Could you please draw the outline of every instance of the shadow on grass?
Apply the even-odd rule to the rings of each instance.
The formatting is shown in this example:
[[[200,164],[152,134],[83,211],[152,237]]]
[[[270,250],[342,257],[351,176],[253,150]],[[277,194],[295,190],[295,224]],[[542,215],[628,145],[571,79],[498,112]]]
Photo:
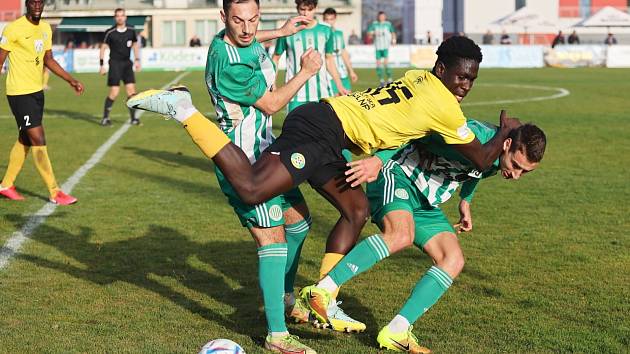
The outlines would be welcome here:
[[[267,330],[257,276],[258,263],[254,241],[220,241],[196,242],[174,229],[157,225],[149,225],[147,230],[142,236],[119,241],[103,242],[96,241],[96,232],[91,227],[83,227],[75,234],[43,223],[35,235],[37,241],[55,248],[67,257],[80,262],[82,266],[78,267],[66,261],[61,262],[30,254],[18,254],[19,259],[99,285],[106,285],[122,281],[154,293],[182,308],[237,333],[251,337],[254,342],[262,345],[263,337]],[[332,339],[329,332],[318,332],[308,325],[291,327],[291,331],[307,339]],[[185,295],[181,286],[210,297],[213,301]],[[24,216],[12,214],[5,217],[18,226],[25,222]],[[227,305],[233,312],[218,311],[210,303],[215,301]],[[345,299],[353,307],[361,307],[355,299]],[[176,288],[169,285],[173,279],[179,284]],[[367,313],[367,309],[362,308],[354,313]],[[196,258],[199,262],[190,262]],[[307,280],[299,279],[303,284]]]
[[[86,122],[98,125],[100,125],[100,121],[102,117],[97,116],[89,113],[64,110],[56,109],[50,109],[46,108],[44,113],[50,115],[57,115],[62,116],[69,119],[86,121]]]
[[[136,147],[124,147],[124,149],[130,151],[151,161],[153,161],[169,167],[189,167],[205,171],[214,171],[214,166],[211,160],[206,158],[187,156],[180,152],[172,152],[168,151],[152,150]]]

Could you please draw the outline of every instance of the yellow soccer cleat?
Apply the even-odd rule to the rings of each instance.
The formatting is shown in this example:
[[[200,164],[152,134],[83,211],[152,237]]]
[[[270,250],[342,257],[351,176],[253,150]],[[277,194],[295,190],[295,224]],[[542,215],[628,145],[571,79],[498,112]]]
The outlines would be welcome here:
[[[377,341],[380,349],[387,349],[402,352],[406,352],[414,354],[427,354],[431,353],[431,350],[418,344],[418,338],[412,333],[413,325],[405,332],[393,334],[387,325],[378,333]]]
[[[296,297],[293,305],[286,305],[285,301],[285,315],[287,319],[294,323],[303,323],[310,322],[310,310],[301,297]]]
[[[321,323],[329,323],[327,311],[329,306],[331,302],[331,296],[330,292],[325,289],[316,287],[315,285],[311,285],[303,288],[300,292],[300,296],[304,301],[307,305],[311,312],[315,320]]]
[[[359,333],[365,331],[366,325],[363,323],[352,318],[345,313],[339,306],[343,302],[339,301],[340,302],[333,302],[329,307],[327,311],[329,323],[322,323],[316,320],[313,324],[316,328],[328,328],[332,329],[336,331],[350,333]]]
[[[269,350],[274,352],[288,354],[316,354],[316,351],[298,341],[298,337],[294,335],[289,335],[282,337],[272,337],[270,333],[265,340],[264,347]]]

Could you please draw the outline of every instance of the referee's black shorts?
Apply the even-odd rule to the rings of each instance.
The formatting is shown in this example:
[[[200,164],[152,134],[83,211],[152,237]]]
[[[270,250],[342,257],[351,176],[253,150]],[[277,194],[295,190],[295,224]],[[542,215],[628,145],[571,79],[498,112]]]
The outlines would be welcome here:
[[[314,187],[320,187],[332,179],[343,178],[344,173],[347,169],[346,161],[342,154],[342,150],[346,147],[345,135],[341,123],[330,105],[323,102],[304,104],[290,112],[285,121],[280,136],[265,152],[280,156],[282,162],[292,176],[294,187],[306,180]]]
[[[7,99],[12,112],[14,116],[19,130],[22,131],[41,126],[43,117],[44,107],[44,95],[43,91],[37,91],[39,92],[21,95],[7,95]]]
[[[125,83],[123,84],[135,83],[135,77],[133,69],[133,62],[129,60],[111,60],[110,58],[109,62],[108,81],[108,86],[119,86],[121,80]]]

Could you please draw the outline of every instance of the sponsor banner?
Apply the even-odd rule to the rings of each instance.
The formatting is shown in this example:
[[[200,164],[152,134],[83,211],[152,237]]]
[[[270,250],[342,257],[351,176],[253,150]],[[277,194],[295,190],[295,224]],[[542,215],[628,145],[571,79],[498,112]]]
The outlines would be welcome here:
[[[346,47],[350,56],[353,67],[358,68],[374,68],[376,64],[375,49],[373,45],[354,45]],[[410,57],[411,49],[411,45],[395,45],[389,48],[389,65],[393,67],[407,67],[411,66]]]
[[[604,66],[606,62],[607,47],[603,45],[561,45],[554,48],[547,48],[545,51],[544,58],[546,65],[553,67],[581,67]]]
[[[155,49],[147,48],[142,49],[141,62],[143,69],[152,70],[158,70],[177,71],[195,69],[204,69],[205,67],[208,49],[203,47],[198,48],[159,48]]]
[[[483,68],[539,68],[544,66],[543,47],[536,45],[481,45],[483,59],[480,65]]]
[[[436,49],[437,51],[437,46],[412,46],[410,52],[410,62],[412,66],[419,68],[432,68],[434,65],[437,58]]]
[[[53,53],[53,57],[65,71],[70,72],[74,72],[74,51],[72,50],[65,51],[61,49],[56,49],[52,51]]]
[[[100,66],[99,61],[100,49],[74,49],[74,68],[75,72],[98,72]],[[105,67],[107,68],[108,55],[109,51],[107,50],[105,54]]]
[[[606,66],[612,68],[625,68],[630,67],[630,45],[613,45],[608,47],[607,51]]]

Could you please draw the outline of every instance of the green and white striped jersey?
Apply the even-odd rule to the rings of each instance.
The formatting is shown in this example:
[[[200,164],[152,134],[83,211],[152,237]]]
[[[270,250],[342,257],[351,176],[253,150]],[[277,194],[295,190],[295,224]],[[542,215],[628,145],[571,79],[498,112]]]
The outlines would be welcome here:
[[[249,47],[238,47],[230,45],[224,41],[225,30],[216,35],[209,48],[205,73],[206,84],[216,110],[217,119],[222,130],[227,134],[231,141],[242,149],[252,163],[256,161],[264,150],[273,142],[275,138],[272,133],[272,118],[253,106],[265,93],[272,90],[276,75],[275,67],[263,46],[255,40]]]
[[[339,73],[341,79],[348,77],[348,70],[344,62],[342,57],[342,53],[345,48],[345,44],[343,32],[340,30],[333,30],[333,40],[334,44],[333,49],[333,55],[335,59],[336,66]]]
[[[384,167],[390,169],[397,165],[409,177],[431,205],[435,207],[447,201],[461,184],[460,197],[470,202],[480,179],[495,175],[499,168],[499,159],[495,161],[491,167],[484,171],[480,171],[462,155],[451,146],[445,143],[439,135],[434,134],[415,142],[419,145],[411,144],[398,152],[394,156]],[[483,145],[496,134],[497,128],[491,124],[469,119],[466,123]]]
[[[333,54],[334,41],[331,27],[325,24],[317,23],[314,27],[305,29],[297,33],[287,37],[281,37],[276,41],[275,54],[280,56],[286,51],[286,61],[287,65],[286,82],[292,79],[301,69],[300,60],[303,53],[309,48],[313,48],[321,54],[324,64],[326,54]],[[322,98],[329,97],[333,95],[330,85],[331,77],[329,76],[325,65],[322,65],[319,73],[310,78],[291,100],[291,102],[315,102]]]
[[[392,38],[392,33],[395,33],[395,30],[391,22],[387,21],[382,22],[374,21],[368,27],[367,33],[373,33],[374,43],[376,50],[384,50],[389,49],[391,44]]]

